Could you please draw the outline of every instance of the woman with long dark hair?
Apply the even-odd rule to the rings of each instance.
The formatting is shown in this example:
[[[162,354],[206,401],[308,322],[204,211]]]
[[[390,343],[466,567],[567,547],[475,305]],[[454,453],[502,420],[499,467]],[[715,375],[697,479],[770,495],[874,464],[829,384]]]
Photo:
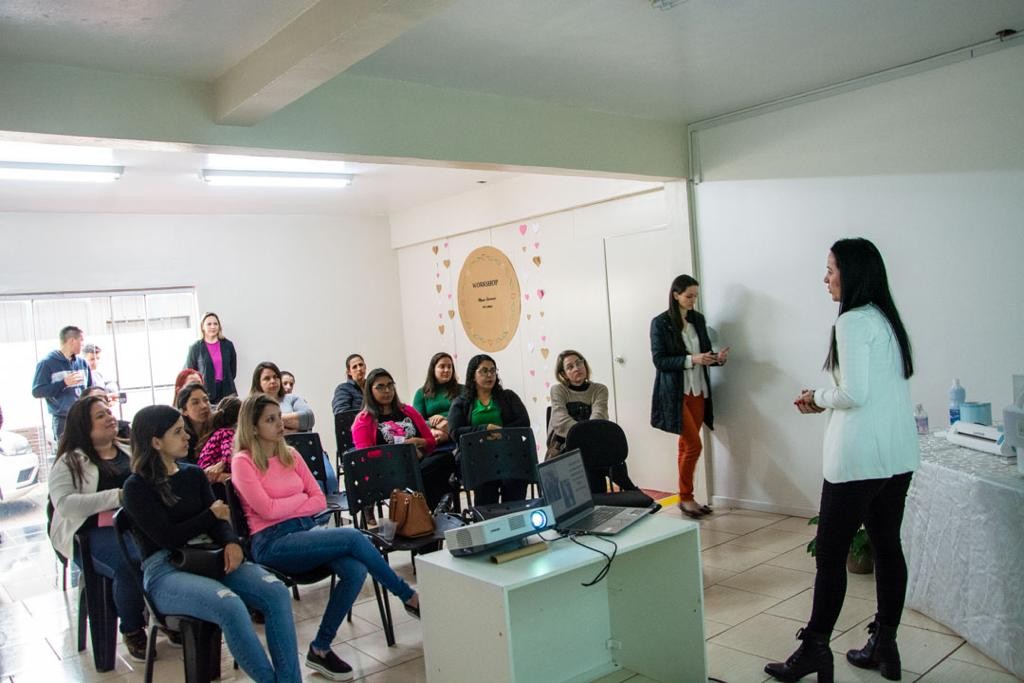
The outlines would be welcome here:
[[[868,532],[874,560],[877,607],[875,618],[868,626],[870,636],[864,648],[846,652],[847,661],[861,668],[877,668],[885,679],[900,680],[900,658],[895,639],[905,600],[907,572],[900,536],[905,500],[913,472],[920,463],[919,447],[913,423],[909,384],[913,366],[910,340],[891,296],[884,262],[877,248],[868,240],[860,238],[838,240],[829,251],[824,281],[832,300],[839,303],[839,315],[833,328],[824,368],[832,380],[829,387],[802,391],[794,403],[803,415],[828,411],[823,450],[823,481],[817,534],[816,573],[811,616],[807,625],[796,633],[802,643],[786,662],[768,664],[764,670],[780,681],[794,681],[815,672],[820,682],[833,680],[833,658],[828,642],[845,598],[847,577],[845,562],[852,540],[862,523]]]
[[[102,573],[109,569],[113,584],[113,597],[123,639],[129,654],[136,661],[145,662],[147,639],[143,613],[144,603],[137,579],[131,575],[138,570],[125,560],[118,546],[112,525],[112,512],[121,506],[122,486],[130,474],[130,449],[117,439],[118,422],[110,410],[105,394],[100,396],[85,396],[71,406],[48,480],[49,496],[53,506],[53,516],[48,533],[54,548],[65,558],[76,559],[73,550],[74,536],[81,529],[87,529],[91,556]],[[129,552],[136,552],[132,544]]]
[[[452,403],[448,418],[450,435],[457,444],[462,435],[489,430],[530,426],[530,418],[523,403],[515,392],[502,387],[494,359],[487,354],[479,354],[471,358],[467,366],[466,381],[463,392]],[[487,483],[477,488],[474,494],[474,504],[481,505],[512,501],[525,500],[528,482],[511,479]]]
[[[291,393],[286,394],[283,382],[283,376],[276,363],[265,361],[258,364],[253,372],[250,395],[257,393],[266,393],[279,402],[282,413],[282,419],[287,433],[312,431],[315,423],[315,417],[309,404],[297,394]]]
[[[667,310],[653,319],[650,328],[652,356],[656,371],[652,402],[651,426],[678,435],[677,460],[680,511],[693,519],[712,513],[711,507],[694,501],[694,471],[702,450],[701,435],[702,424],[713,430],[713,410],[709,366],[726,364],[729,348],[725,347],[717,352],[713,351],[704,316],[695,309],[700,284],[692,277],[684,274],[676,277],[671,284]]]
[[[203,385],[192,383],[182,388],[175,396],[174,407],[182,413],[190,439],[186,461],[195,464],[196,460],[196,455],[210,434],[213,414],[208,392]]]
[[[199,468],[182,462],[188,451],[189,436],[180,412],[168,406],[156,405],[140,409],[132,423],[132,474],[124,485],[124,507],[135,524],[141,552],[144,584],[156,609],[165,613],[184,614],[217,624],[242,671],[258,682],[300,681],[297,644],[289,591],[282,582],[257,564],[246,562],[239,541],[231,526],[229,506],[214,498],[209,482]],[[170,553],[198,538],[207,538],[224,547],[224,577],[219,580],[177,569],[169,561]],[[250,607],[264,614],[270,660],[253,627],[249,612]]]
[[[223,335],[223,331],[218,314],[211,312],[203,314],[200,325],[202,337],[190,346],[184,367],[199,371],[204,379],[204,385],[212,402],[217,403],[223,397],[236,394],[235,379],[237,375],[237,356],[233,343]]]
[[[256,561],[284,572],[301,573],[328,564],[339,578],[329,598],[317,633],[308,650],[305,665],[334,680],[350,680],[353,669],[330,649],[338,629],[357,597],[368,572],[402,600],[411,615],[419,616],[419,599],[413,588],[396,574],[362,532],[352,528],[322,528],[313,517],[327,509],[325,496],[300,455],[286,444],[280,408],[276,400],[266,393],[253,393],[242,403],[237,434],[238,450],[233,459],[233,482],[239,494],[252,536],[252,555]]]
[[[431,357],[425,382],[415,393],[413,400],[413,406],[427,421],[438,445],[451,443],[447,418],[451,403],[464,389],[456,376],[453,357],[446,352],[438,352]]]
[[[356,448],[398,443],[411,443],[416,445],[424,488],[423,494],[432,509],[449,489],[448,482],[455,469],[455,459],[451,451],[435,451],[436,443],[432,431],[420,413],[412,406],[401,402],[389,371],[379,368],[371,371],[366,377],[363,409],[356,418],[352,427],[353,442]]]

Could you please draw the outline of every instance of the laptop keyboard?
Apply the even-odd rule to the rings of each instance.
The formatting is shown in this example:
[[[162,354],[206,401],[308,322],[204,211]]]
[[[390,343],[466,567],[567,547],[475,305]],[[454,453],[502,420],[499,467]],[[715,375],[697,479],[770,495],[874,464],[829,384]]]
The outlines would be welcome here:
[[[596,508],[592,513],[578,521],[575,525],[571,525],[577,528],[592,529],[601,527],[609,520],[620,512],[620,508],[605,506],[607,507]]]

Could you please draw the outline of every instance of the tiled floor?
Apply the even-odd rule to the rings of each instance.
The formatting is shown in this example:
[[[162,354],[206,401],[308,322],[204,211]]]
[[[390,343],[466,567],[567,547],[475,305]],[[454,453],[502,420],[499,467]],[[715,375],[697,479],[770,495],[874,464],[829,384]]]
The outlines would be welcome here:
[[[814,533],[804,519],[742,510],[720,511],[700,521],[705,589],[705,627],[710,675],[729,683],[768,680],[762,670],[765,662],[785,659],[796,645],[793,635],[809,615],[814,564],[803,548]],[[130,661],[121,647],[115,671],[96,674],[89,651],[77,653],[74,636],[76,593],[60,591],[57,568],[42,528],[38,525],[18,530],[5,523],[0,541],[0,683],[31,681],[142,681],[142,665]],[[387,648],[369,583],[355,606],[353,623],[342,626],[334,644],[336,652],[355,667],[358,680],[368,683],[415,683],[425,681],[420,623],[408,618],[393,599],[397,645]],[[927,683],[1010,682],[1017,680],[941,624],[908,610],[898,636],[905,670],[902,681]],[[882,680],[878,674],[847,666],[842,653],[850,647],[861,647],[866,637],[865,626],[874,612],[873,577],[851,577],[847,598],[833,637],[837,682]],[[316,630],[329,588],[327,582],[302,590],[302,600],[294,605],[300,647],[305,648]],[[181,652],[159,641],[155,681],[183,681]],[[601,683],[644,683],[647,679],[622,671],[601,679]],[[225,681],[248,680],[232,669],[230,656],[225,646],[222,667]],[[397,570],[409,580],[413,579],[407,553],[392,559]],[[326,680],[306,669],[308,680]],[[679,515],[673,507],[660,514]]]

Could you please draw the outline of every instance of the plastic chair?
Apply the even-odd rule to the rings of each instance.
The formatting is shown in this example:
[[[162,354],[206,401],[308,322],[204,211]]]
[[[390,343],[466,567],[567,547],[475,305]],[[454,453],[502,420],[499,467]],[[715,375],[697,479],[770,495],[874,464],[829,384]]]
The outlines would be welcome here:
[[[344,492],[336,493],[329,490],[326,469],[328,465],[318,432],[299,432],[285,435],[285,439],[288,444],[296,449],[319,484],[327,499],[327,511],[333,515],[336,527],[342,525],[341,513],[349,510],[347,498]]]
[[[566,436],[565,451],[580,449],[595,504],[623,507],[651,507],[655,501],[642,491],[630,480],[626,471],[625,462],[628,455],[628,444],[624,433],[620,426],[611,421],[598,419],[579,422],[572,426]],[[620,486],[621,491],[614,491],[608,480]]]
[[[331,578],[331,589],[335,588],[335,576],[333,570],[327,565],[320,566],[306,572],[290,574],[276,569],[263,563],[264,568],[276,575],[285,585],[292,589],[293,597],[296,601],[300,600],[298,586],[317,583],[329,577]],[[226,497],[230,512],[232,525],[241,542],[246,555],[255,562],[251,555],[251,535],[240,497],[232,483],[229,479],[225,484]]]
[[[79,652],[85,651],[87,644],[87,636],[91,639],[94,662],[97,672],[111,671],[115,666],[117,638],[117,616],[113,598],[113,580],[97,572],[93,565],[87,534],[81,531],[75,534],[73,550],[82,582],[79,592],[77,646]],[[63,569],[63,591],[67,589],[67,577],[70,561],[55,549],[55,554]],[[47,535],[51,527],[54,508],[52,501],[47,498]]]
[[[354,448],[354,443],[351,428],[360,410],[348,410],[334,415],[334,421],[337,451],[336,452],[337,469],[339,473],[343,470],[341,455],[346,451]]]
[[[366,519],[363,510],[390,500],[391,491],[408,489],[423,492],[416,448],[411,444],[396,444],[349,450],[342,454],[345,486],[355,525],[367,535],[388,562],[390,552],[409,551],[412,555],[414,572],[416,554],[424,554],[438,550],[443,542],[443,530],[439,530],[430,536],[412,539],[397,536],[389,540],[367,529]],[[387,594],[374,578],[373,583],[388,646],[392,646],[395,642],[393,622]]]
[[[534,486],[538,480],[537,455],[534,434],[531,428],[505,428],[497,430],[480,431],[464,435],[459,441],[459,453],[462,483],[469,499],[468,508],[478,520],[490,519],[541,504],[541,499],[513,501],[482,505],[474,505],[473,499],[474,491],[484,484],[504,480],[520,480]]]
[[[187,615],[165,614],[156,609],[149,595],[144,590],[140,578],[139,585],[152,620],[149,629],[144,682],[151,683],[153,678],[153,666],[156,648],[156,635],[158,628],[180,634],[183,650],[185,683],[207,683],[220,678],[221,644],[221,630],[216,624]],[[115,530],[120,549],[127,562],[134,562],[127,549],[124,536],[137,533],[131,516],[123,508],[114,515]]]

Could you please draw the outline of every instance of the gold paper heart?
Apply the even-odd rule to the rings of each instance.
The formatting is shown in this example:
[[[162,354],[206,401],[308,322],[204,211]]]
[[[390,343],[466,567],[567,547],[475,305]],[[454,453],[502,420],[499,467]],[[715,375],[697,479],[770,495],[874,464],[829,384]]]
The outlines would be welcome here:
[[[521,248],[523,252],[526,252],[527,248],[526,246],[522,246]]]
[[[542,260],[540,256],[534,256],[532,259],[533,263],[538,267],[540,267]]]
[[[451,262],[450,259],[444,259],[443,262],[443,264],[445,268],[449,268]]]
[[[545,314],[544,311],[540,311],[540,316],[543,317],[544,317]]]
[[[439,248],[436,244],[432,248],[433,253],[436,255],[438,254]]]
[[[455,313],[455,311],[451,309],[449,309],[448,312],[447,312],[450,319],[454,319]]]
[[[540,350],[541,354],[544,359],[547,359],[549,354],[549,348],[543,347]]]
[[[438,327],[439,333],[443,335],[445,332],[445,325],[443,324],[439,324]]]
[[[537,402],[537,397],[532,397],[533,402]]]
[[[530,320],[532,318],[532,314],[528,313],[527,315],[527,319]]]
[[[442,289],[442,285],[440,284],[436,284],[435,287],[437,292],[440,293]]]

